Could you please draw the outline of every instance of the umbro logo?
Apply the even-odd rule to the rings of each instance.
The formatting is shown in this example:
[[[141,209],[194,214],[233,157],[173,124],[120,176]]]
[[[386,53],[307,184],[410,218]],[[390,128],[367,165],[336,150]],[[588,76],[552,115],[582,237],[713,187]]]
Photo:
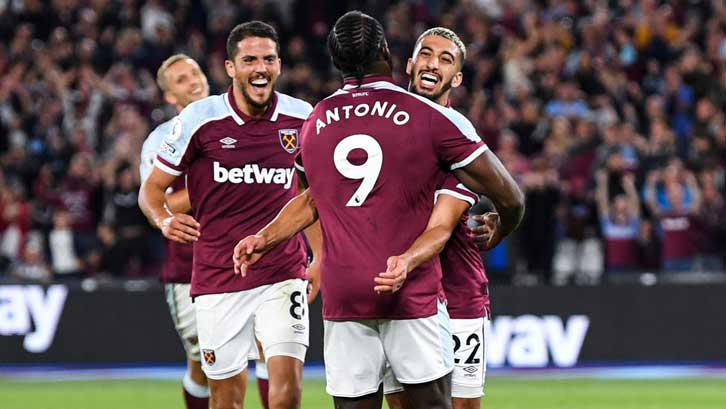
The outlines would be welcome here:
[[[307,328],[303,325],[298,323],[299,324],[292,325],[292,329],[293,328],[297,330],[302,331],[306,329]]]
[[[463,370],[469,373],[474,373],[478,371],[478,368],[475,366],[470,366],[463,368]]]
[[[234,144],[238,141],[237,140],[230,137],[226,137],[218,141],[222,143],[222,148],[226,148],[228,149],[232,148],[236,148]]]

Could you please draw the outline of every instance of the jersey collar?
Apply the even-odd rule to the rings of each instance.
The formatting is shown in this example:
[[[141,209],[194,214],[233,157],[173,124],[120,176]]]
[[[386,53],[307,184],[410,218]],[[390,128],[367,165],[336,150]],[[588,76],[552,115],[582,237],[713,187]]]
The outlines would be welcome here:
[[[375,75],[371,76],[363,77],[360,88],[370,88],[378,86],[382,83],[389,83],[395,85],[393,78],[389,76],[385,75]],[[344,81],[343,90],[349,90],[353,89],[358,88],[358,79],[350,79]]]

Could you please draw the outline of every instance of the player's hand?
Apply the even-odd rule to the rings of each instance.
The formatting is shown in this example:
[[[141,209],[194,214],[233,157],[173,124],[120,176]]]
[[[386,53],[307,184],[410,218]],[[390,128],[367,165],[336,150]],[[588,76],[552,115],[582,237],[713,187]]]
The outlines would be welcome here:
[[[307,269],[306,274],[308,282],[308,291],[307,300],[308,304],[312,303],[316,297],[319,291],[320,287],[320,266],[319,262],[313,261]]]
[[[266,252],[267,242],[261,235],[252,235],[240,240],[234,249],[233,256],[235,274],[241,274],[243,278],[246,276],[249,266],[255,263]]]
[[[374,290],[377,294],[392,294],[399,290],[403,285],[409,271],[409,263],[407,258],[403,256],[394,256],[387,259],[387,271],[379,274],[379,276],[374,278],[375,283]]]
[[[176,213],[164,219],[159,223],[159,227],[164,237],[170,240],[182,243],[191,243],[197,241],[200,236],[200,224],[191,216],[186,214]]]
[[[482,215],[472,215],[471,218],[477,225],[469,228],[470,234],[469,239],[475,243],[480,250],[488,251],[496,246],[502,239],[498,228],[500,221],[498,213],[494,212],[488,212]]]

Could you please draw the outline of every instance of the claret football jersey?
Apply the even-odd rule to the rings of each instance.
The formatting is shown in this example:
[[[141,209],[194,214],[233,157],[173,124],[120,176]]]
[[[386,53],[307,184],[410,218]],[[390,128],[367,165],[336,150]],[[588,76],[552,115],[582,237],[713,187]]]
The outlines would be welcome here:
[[[187,174],[187,185],[195,219],[200,223],[200,239],[194,243],[192,285],[192,295],[240,291],[293,278],[305,277],[305,254],[303,240],[297,236],[273,248],[251,267],[245,278],[234,274],[232,256],[234,247],[239,240],[258,231],[272,220],[287,202],[296,195],[297,181],[293,161],[299,148],[299,135],[302,124],[312,108],[307,102],[276,92],[271,105],[261,118],[248,117],[237,108],[231,90],[226,93],[206,98],[188,105],[176,118],[169,133],[161,143],[155,166],[172,175]]]
[[[374,277],[386,270],[387,258],[404,252],[425,229],[433,207],[441,169],[450,170],[466,166],[487,149],[468,120],[456,111],[443,107],[394,85],[389,77],[369,77],[360,85],[349,83],[317,105],[303,126],[300,168],[305,172],[318,213],[323,234],[323,250],[321,268],[324,318],[330,320],[365,319],[405,319],[431,316],[436,313],[436,301],[441,289],[441,268],[437,257],[410,272],[404,286],[393,295],[379,295],[374,292]]]
[[[466,319],[481,318],[490,314],[490,301],[488,291],[488,281],[482,259],[476,244],[469,237],[467,224],[469,217],[467,213],[462,217],[439,256],[442,270],[442,283],[445,296],[447,300],[447,309],[451,318],[456,319]],[[468,189],[449,173],[444,179],[436,193],[437,199],[442,193],[455,197],[468,203],[471,207],[479,200],[478,195]]]

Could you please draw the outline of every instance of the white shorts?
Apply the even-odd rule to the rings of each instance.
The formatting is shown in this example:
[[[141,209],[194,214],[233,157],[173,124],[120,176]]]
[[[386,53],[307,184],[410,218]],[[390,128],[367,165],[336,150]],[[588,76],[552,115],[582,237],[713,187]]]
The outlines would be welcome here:
[[[451,319],[451,325],[454,343],[454,369],[452,375],[452,398],[477,398],[483,396],[483,388],[485,383],[486,367],[486,341],[489,330],[490,322],[488,318],[478,318],[474,319]],[[390,394],[403,391],[403,387],[393,374],[390,366],[388,366],[384,375],[384,394]]]
[[[438,379],[453,371],[453,343],[451,335],[448,313],[444,304],[439,303],[437,314],[429,317],[405,320],[324,321],[324,353],[327,385],[326,390],[330,395],[338,397],[358,397],[377,392],[383,380],[386,366],[390,365],[392,374],[398,382],[405,384],[420,384]]]
[[[477,398],[483,396],[483,390],[485,382],[486,368],[486,344],[490,323],[488,318],[477,318],[473,319],[451,319],[454,344],[454,370],[452,376],[452,397],[459,398]]]
[[[274,284],[264,285],[248,290],[230,293],[201,295],[195,298],[200,346],[203,359],[202,367],[208,378],[217,380],[231,378],[246,369],[248,360],[258,358],[256,339],[260,341],[266,358],[274,356],[289,356],[304,362],[309,339],[309,323],[307,303],[307,281],[300,279],[291,279]]]
[[[180,337],[187,356],[190,360],[201,361],[196,321],[195,309],[190,296],[190,284],[174,283],[164,284],[166,300],[176,330]]]

